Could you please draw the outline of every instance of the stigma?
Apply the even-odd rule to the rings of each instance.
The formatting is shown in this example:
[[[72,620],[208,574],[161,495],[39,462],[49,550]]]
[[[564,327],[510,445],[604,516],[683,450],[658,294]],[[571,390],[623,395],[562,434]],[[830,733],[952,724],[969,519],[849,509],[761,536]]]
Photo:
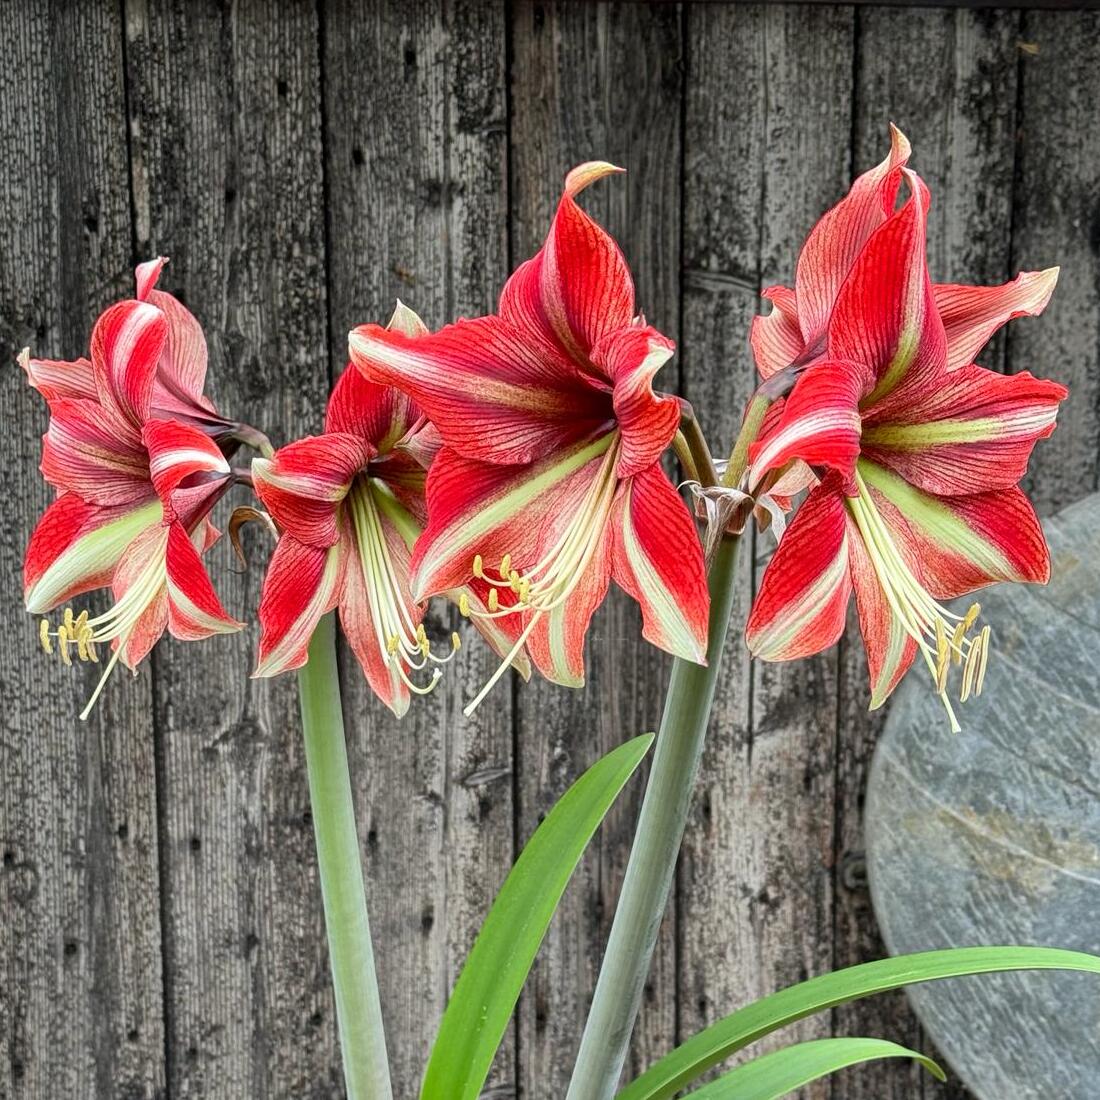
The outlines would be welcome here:
[[[989,655],[991,630],[988,625],[976,628],[981,606],[974,602],[963,615],[954,614],[935,599],[916,576],[899,550],[862,477],[857,473],[858,496],[847,498],[847,505],[860,533],[883,593],[897,622],[917,646],[929,670],[935,690],[945,709],[952,731],[957,733],[961,730],[951,698],[951,681],[957,679],[957,697],[960,704],[982,693]]]

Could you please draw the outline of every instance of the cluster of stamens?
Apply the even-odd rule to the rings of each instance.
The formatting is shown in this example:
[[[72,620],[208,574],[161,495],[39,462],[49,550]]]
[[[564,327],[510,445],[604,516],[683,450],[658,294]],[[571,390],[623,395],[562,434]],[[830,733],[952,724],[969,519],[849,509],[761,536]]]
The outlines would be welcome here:
[[[981,695],[990,649],[990,627],[986,625],[971,635],[980,613],[980,604],[973,603],[964,615],[955,614],[935,600],[915,576],[896,546],[861,477],[857,472],[859,495],[848,499],[849,508],[859,530],[884,594],[894,615],[904,630],[916,643],[934,680],[936,691],[946,710],[953,732],[959,732],[960,728],[948,692],[952,668],[962,668],[958,700],[965,703],[972,694]]]

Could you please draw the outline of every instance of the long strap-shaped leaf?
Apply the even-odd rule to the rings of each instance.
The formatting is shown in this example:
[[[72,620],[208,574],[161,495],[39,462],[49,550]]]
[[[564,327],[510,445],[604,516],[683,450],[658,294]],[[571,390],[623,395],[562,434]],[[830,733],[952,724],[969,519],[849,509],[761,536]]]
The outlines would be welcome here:
[[[631,740],[600,759],[565,792],[530,838],[505,881],[481,929],[453,991],[432,1049],[421,1091],[422,1100],[473,1100],[480,1092],[536,954],[566,886],[594,832],[653,742],[652,733]]]
[[[942,1082],[946,1076],[935,1062],[921,1054],[889,1041],[872,1038],[827,1038],[793,1045],[761,1056],[729,1072],[713,1082],[689,1094],[689,1100],[776,1100],[811,1082],[847,1067],[873,1060],[902,1057],[916,1060]]]
[[[909,984],[936,979],[1010,970],[1061,969],[1100,973],[1100,958],[1079,952],[1047,948],[994,946],[962,948],[925,952],[871,962],[817,977],[763,998],[719,1020],[665,1056],[617,1094],[617,1100],[666,1100],[707,1070],[746,1045],[783,1026],[836,1005]]]

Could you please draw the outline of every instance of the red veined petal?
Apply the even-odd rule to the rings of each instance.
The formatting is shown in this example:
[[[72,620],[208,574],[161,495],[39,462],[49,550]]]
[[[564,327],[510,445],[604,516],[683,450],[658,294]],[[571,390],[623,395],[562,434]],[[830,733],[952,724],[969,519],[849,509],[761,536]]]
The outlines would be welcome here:
[[[933,286],[934,299],[946,332],[947,346],[947,370],[954,370],[971,363],[996,330],[1014,318],[1038,315],[1044,310],[1057,283],[1059,267],[1036,272],[1022,272],[1011,281],[999,286],[984,287],[946,284]]]
[[[306,663],[309,644],[319,619],[337,605],[344,582],[348,545],[344,538],[329,547],[320,548],[302,543],[291,535],[284,534],[279,539],[265,575],[258,614],[261,627],[258,661],[253,677],[266,677],[300,667]]]
[[[168,627],[173,636],[182,640],[199,640],[215,634],[236,632],[245,626],[226,613],[214,589],[204,565],[198,547],[179,522],[170,523],[166,554],[167,584],[169,616]],[[198,530],[195,537],[201,542],[205,541],[205,530]]]
[[[215,407],[203,394],[208,362],[207,344],[200,323],[173,295],[157,290],[151,290],[147,300],[162,311],[168,323],[168,336],[160,358],[152,399],[154,407],[165,412],[174,412],[184,415],[195,412],[212,413]]]
[[[300,540],[320,548],[333,545],[339,538],[338,512],[356,473],[365,467],[374,453],[370,444],[355,436],[342,433],[329,433],[299,440],[279,449],[271,459],[254,458],[252,468],[255,491],[280,526]]]
[[[627,263],[615,240],[578,205],[574,197],[587,186],[609,174],[623,171],[605,162],[587,162],[574,169],[567,175],[564,191],[544,245],[534,257],[522,264],[506,283],[499,302],[499,314],[519,328],[535,334],[540,343],[561,348],[564,354],[579,363],[585,363],[596,345],[608,333],[631,324],[634,316],[634,287]]]
[[[613,519],[614,541],[612,569],[615,582],[639,603],[643,616],[643,636],[654,645],[686,660],[706,663],[709,599],[703,553],[696,528],[687,507],[657,464],[625,481],[619,488]]]
[[[72,361],[40,359],[31,357],[29,349],[24,348],[17,359],[29,382],[49,404],[58,399],[88,399],[98,401],[98,391],[92,366],[89,360],[82,358]]]
[[[871,698],[870,709],[877,709],[884,703],[911,665],[917,651],[916,642],[905,630],[891,608],[854,520],[848,515],[848,541],[851,579],[854,586],[861,633],[867,655]],[[920,581],[922,574],[916,555],[912,552],[907,532],[895,529],[893,533],[895,547],[904,558],[913,576]]]
[[[161,256],[152,260],[138,264],[135,270],[136,298],[142,301],[147,300],[149,293],[155,286],[163,269],[168,262],[168,257]]]
[[[909,142],[897,128],[891,125],[891,147],[888,155],[881,163],[856,179],[847,196],[822,217],[808,236],[797,263],[795,288],[797,295],[798,317],[805,346],[813,346],[821,339],[842,286],[871,236],[887,219],[893,210],[900,181],[900,174],[911,153]],[[838,352],[839,357],[848,357],[846,353]]]
[[[142,434],[149,458],[149,471],[154,486],[162,501],[169,504],[173,492],[187,479],[206,474],[229,476],[230,467],[218,446],[204,433],[192,425],[172,420],[154,419],[146,422]]]
[[[655,374],[673,354],[675,349],[673,342],[648,326],[631,326],[609,334],[593,351],[593,360],[606,370],[613,383],[613,407],[622,434],[617,469],[619,477],[625,477],[651,466],[658,461],[673,439],[681,419],[680,401],[672,395],[654,393],[651,383]]]
[[[143,610],[127,633],[112,641],[112,648],[121,648],[120,660],[131,670],[135,669],[162,636],[168,624],[168,595],[165,571],[165,562],[169,531],[168,525],[160,523],[140,534],[130,543],[115,569],[112,584],[112,592],[116,605],[134,584],[140,582],[152,572],[160,577],[150,591]]]
[[[883,412],[892,406],[889,396],[905,381],[933,385],[946,368],[946,342],[943,327],[934,304],[925,255],[925,227],[927,215],[927,189],[916,175],[903,169],[911,194],[901,209],[876,230],[862,250],[838,295],[828,332],[828,356],[861,362],[874,370],[877,382],[873,391],[864,398],[863,409]]]
[[[1049,579],[1049,554],[1039,521],[1025,494],[1016,487],[964,496],[938,497],[921,491],[893,472],[871,462],[861,461],[859,469],[871,492],[877,508],[891,529],[900,529],[907,533],[927,587],[938,599],[952,598],[996,582],[1013,581],[1044,583]]]
[[[110,584],[115,567],[131,542],[146,530],[161,523],[161,505],[155,499],[139,506],[104,507],[89,503],[70,493],[65,493],[48,507],[32,533],[24,559],[24,593],[27,610],[33,614],[45,613],[83,593]]]
[[[357,436],[372,444],[379,454],[385,454],[425,421],[424,414],[410,397],[393,386],[369,381],[353,364],[348,364],[333,389],[326,412],[325,433],[343,433]]]
[[[427,484],[429,522],[416,545],[413,561],[413,594],[418,600],[462,586],[471,578],[474,555],[480,555],[487,569],[495,568],[506,553],[510,555],[513,569],[521,573],[537,564],[587,504],[586,496],[603,467],[611,441],[606,437],[593,443],[583,443],[523,467],[505,467],[471,461],[444,447],[432,465]]]
[[[371,324],[359,327],[348,337],[352,361],[370,380],[398,387],[415,401],[437,427],[446,445],[470,458],[506,464],[529,462],[593,432],[595,425],[609,421],[613,415],[610,394],[599,389],[559,352],[531,341],[522,330],[495,316],[453,323],[435,333],[415,338]]]
[[[1037,379],[1026,372],[1006,376],[970,363],[943,377],[936,388],[913,393],[913,404],[897,405],[896,418],[882,424],[869,417],[864,423],[863,446],[867,458],[889,467],[917,487],[937,495],[959,495],[1005,488],[1016,484],[1023,476],[1034,444],[1053,432],[1059,404],[1067,395],[1067,389],[1055,382]]]
[[[792,660],[817,654],[837,642],[845,628],[846,610],[852,590],[849,565],[849,539],[840,475],[833,474],[811,492],[784,533],[764,575],[747,623],[746,640],[752,654],[768,661]]]
[[[850,487],[860,448],[861,422],[858,405],[861,398],[874,383],[873,375],[859,363],[844,361],[825,361],[807,367],[784,402],[781,415],[771,428],[750,447],[750,487],[755,489],[769,470],[778,469],[799,458],[812,466],[826,466],[838,470]]]
[[[769,314],[756,316],[752,319],[750,331],[750,342],[759,374],[764,380],[785,368],[801,356],[806,347],[799,324],[797,301],[795,291],[785,286],[773,286],[762,291],[762,297],[771,302],[773,308]]]
[[[513,648],[523,627],[522,617],[519,613],[498,618],[485,618],[491,586],[487,582],[471,578],[465,586],[447,591],[443,595],[456,605],[460,605],[464,596],[469,606],[471,622],[496,654],[503,660]],[[531,676],[531,663],[525,651],[521,651],[512,661],[512,666],[528,682]],[[505,604],[513,602],[510,592],[505,591]]]
[[[50,421],[44,437],[40,469],[46,480],[59,489],[75,492],[89,502],[104,505],[132,504],[149,498],[152,493],[147,455],[138,430],[95,401],[84,399],[56,399],[52,404]]]
[[[126,300],[109,307],[97,320],[91,339],[91,359],[101,400],[104,405],[117,411],[123,419],[140,426],[149,415],[157,366],[168,335],[168,323],[163,313],[153,305],[135,300]]]

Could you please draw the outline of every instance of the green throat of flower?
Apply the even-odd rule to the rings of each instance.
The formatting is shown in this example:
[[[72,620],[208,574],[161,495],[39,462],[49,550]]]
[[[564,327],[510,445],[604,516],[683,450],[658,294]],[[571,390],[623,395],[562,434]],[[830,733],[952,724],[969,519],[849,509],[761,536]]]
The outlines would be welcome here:
[[[917,645],[931,674],[936,691],[944,706],[953,732],[959,732],[960,728],[948,691],[952,669],[960,669],[959,702],[965,702],[972,694],[981,695],[990,648],[990,628],[987,624],[972,636],[971,632],[980,613],[980,607],[976,602],[961,616],[949,611],[933,597],[915,575],[898,548],[861,475],[857,471],[858,496],[847,498],[847,507],[859,531],[883,593],[899,626]]]

